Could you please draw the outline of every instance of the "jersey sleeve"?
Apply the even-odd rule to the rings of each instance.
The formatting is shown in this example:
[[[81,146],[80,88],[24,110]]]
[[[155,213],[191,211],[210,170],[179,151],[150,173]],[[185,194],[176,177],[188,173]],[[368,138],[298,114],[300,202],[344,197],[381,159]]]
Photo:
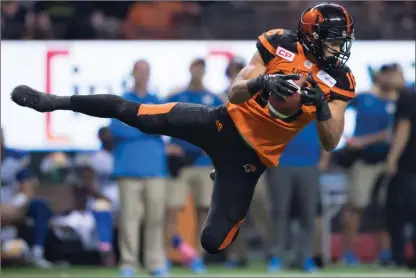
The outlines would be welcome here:
[[[349,102],[350,101],[355,98],[355,90],[356,86],[355,79],[354,75],[348,67],[347,67],[341,71],[339,75],[336,79],[336,85],[330,89],[330,99],[333,100],[337,99]]]
[[[288,34],[289,34],[289,30],[279,29],[272,29],[260,35],[257,39],[256,47],[262,58],[265,65],[267,65],[276,55],[276,50],[277,48]]]

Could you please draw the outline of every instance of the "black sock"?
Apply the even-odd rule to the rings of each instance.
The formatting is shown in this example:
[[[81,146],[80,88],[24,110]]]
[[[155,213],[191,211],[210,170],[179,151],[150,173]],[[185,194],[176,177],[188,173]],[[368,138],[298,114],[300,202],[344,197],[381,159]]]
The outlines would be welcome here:
[[[71,110],[71,97],[66,97],[67,96],[63,97],[57,97],[53,100],[53,104],[54,110]]]
[[[61,100],[61,105],[64,107],[70,107],[69,109],[73,111],[82,113],[90,116],[104,118],[115,118],[129,124],[133,123],[137,121],[137,114],[140,104],[135,102],[128,101],[118,96],[113,95],[109,94],[97,94],[99,95],[81,96],[74,96],[70,97],[70,103],[68,104],[66,99]]]

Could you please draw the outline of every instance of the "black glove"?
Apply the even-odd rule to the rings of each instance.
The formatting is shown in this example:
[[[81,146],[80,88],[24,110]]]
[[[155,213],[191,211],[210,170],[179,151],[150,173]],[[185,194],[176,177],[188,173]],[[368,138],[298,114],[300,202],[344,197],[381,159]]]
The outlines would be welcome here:
[[[324,93],[314,79],[310,72],[306,80],[313,86],[309,87],[304,87],[302,90],[302,105],[312,105],[316,106],[316,115],[318,121],[325,121],[331,118],[332,116],[329,106]]]
[[[261,90],[263,90],[262,96],[264,99],[268,99],[268,95],[272,94],[284,99],[289,96],[296,92],[298,88],[287,80],[297,80],[301,77],[296,74],[285,75],[283,74],[272,74],[274,75],[267,74],[263,74],[258,77],[249,81],[247,85],[250,93],[253,94]]]

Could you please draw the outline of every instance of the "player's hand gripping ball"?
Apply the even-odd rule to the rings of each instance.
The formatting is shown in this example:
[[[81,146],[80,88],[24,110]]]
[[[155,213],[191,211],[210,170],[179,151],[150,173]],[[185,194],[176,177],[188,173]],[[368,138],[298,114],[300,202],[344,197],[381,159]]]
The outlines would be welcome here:
[[[297,91],[290,95],[283,98],[279,96],[274,94],[270,94],[268,98],[268,106],[271,116],[276,118],[283,118],[281,119],[287,118],[293,115],[299,111],[302,108],[301,90],[307,83],[306,76],[301,75],[298,80],[289,80],[289,82],[297,87]]]

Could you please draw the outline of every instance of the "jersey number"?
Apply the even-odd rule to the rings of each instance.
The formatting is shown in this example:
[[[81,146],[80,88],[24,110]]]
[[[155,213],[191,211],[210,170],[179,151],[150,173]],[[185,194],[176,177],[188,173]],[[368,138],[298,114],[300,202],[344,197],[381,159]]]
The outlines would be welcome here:
[[[268,36],[272,36],[277,34],[278,35],[283,35],[284,33],[284,29],[273,29],[271,30],[270,30],[265,33],[267,37]]]

